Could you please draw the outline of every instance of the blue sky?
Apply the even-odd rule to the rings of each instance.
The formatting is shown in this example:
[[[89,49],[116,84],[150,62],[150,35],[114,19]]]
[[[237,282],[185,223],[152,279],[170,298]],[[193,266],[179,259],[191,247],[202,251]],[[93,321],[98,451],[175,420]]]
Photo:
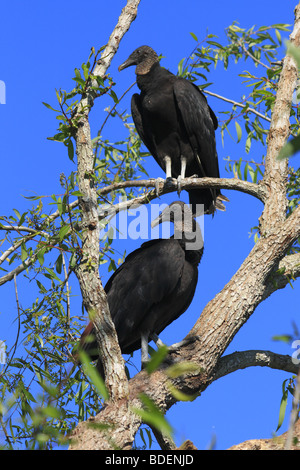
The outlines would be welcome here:
[[[49,141],[47,137],[55,134],[57,126],[56,116],[42,105],[42,101],[56,105],[55,88],[73,89],[74,68],[86,61],[92,46],[97,49],[106,43],[125,2],[120,0],[109,2],[91,0],[88,5],[78,1],[24,2],[18,1],[2,4],[0,40],[1,47],[0,78],[6,84],[6,105],[0,105],[1,214],[10,214],[13,207],[24,211],[30,204],[22,196],[37,194],[60,194],[59,174],[75,170],[74,164],[69,160],[63,145]],[[224,29],[234,21],[238,21],[242,27],[269,25],[276,23],[293,23],[293,9],[297,2],[264,1],[252,0],[251,7],[243,1],[227,1],[203,2],[195,0],[142,0],[137,18],[123,39],[109,71],[117,83],[117,91],[120,96],[134,80],[134,71],[131,67],[120,74],[116,69],[138,45],[148,44],[164,56],[162,65],[176,73],[178,61],[189,55],[195,44],[190,32],[203,39],[208,31],[224,39]],[[276,428],[283,380],[290,374],[267,369],[253,368],[237,372],[214,383],[194,402],[175,405],[166,415],[177,431],[176,443],[189,438],[202,450],[215,438],[217,449],[223,449],[247,439],[271,437]],[[205,252],[199,268],[199,281],[194,300],[188,311],[162,334],[161,338],[168,344],[181,340],[192,327],[207,302],[222,289],[239,267],[253,246],[253,237],[249,237],[250,228],[255,226],[262,209],[261,203],[242,193],[223,191],[230,199],[226,213],[218,213],[213,219],[205,217]],[[226,352],[249,349],[264,349],[286,354],[292,354],[290,347],[271,340],[274,335],[292,333],[292,322],[298,320],[300,298],[298,281],[293,289],[287,287],[262,303],[240,331]],[[244,66],[232,64],[227,72],[217,67],[208,80],[213,82],[210,90],[239,102],[243,90],[238,75]],[[12,298],[14,290],[12,284],[1,287],[0,314],[0,338],[13,343],[16,331],[14,320],[16,311]],[[262,150],[254,145],[250,155],[246,156],[243,144],[227,138],[223,149],[218,131],[217,140],[221,176],[227,177],[224,158],[255,158],[258,162]],[[94,137],[105,116],[105,101],[98,100],[91,113],[92,132]],[[120,138],[119,130],[111,119],[103,131],[103,137],[115,142]],[[23,305],[30,301],[30,285],[20,280],[19,294]],[[145,163],[150,176],[164,176],[150,157]],[[209,103],[219,118],[222,110],[226,109],[224,103],[209,97]],[[120,245],[120,251],[131,251],[140,245],[141,240]],[[121,109],[130,109],[130,95],[122,103]],[[107,272],[101,272],[104,283],[108,278]]]

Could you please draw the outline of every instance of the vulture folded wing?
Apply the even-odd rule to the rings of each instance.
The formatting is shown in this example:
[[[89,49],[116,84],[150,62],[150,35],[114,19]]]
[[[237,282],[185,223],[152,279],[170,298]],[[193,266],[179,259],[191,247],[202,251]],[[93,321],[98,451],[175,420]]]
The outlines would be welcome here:
[[[120,268],[115,273],[106,288],[111,314],[117,330],[120,345],[123,352],[130,352],[139,347],[140,335],[144,332],[152,332],[152,328],[157,322],[153,308],[174,292],[180,280],[185,260],[184,252],[176,240],[157,240],[144,243],[141,247],[128,257]],[[159,310],[155,309],[159,316]]]
[[[219,171],[218,160],[216,150],[214,129],[217,124],[217,120],[213,112],[208,105],[206,99],[200,90],[193,84],[184,79],[178,79],[174,84],[174,94],[178,110],[184,125],[191,145],[195,153],[201,159],[201,166],[199,163],[199,170],[198,175],[201,177],[207,176],[214,177],[219,177]]]
[[[147,126],[143,117],[143,112],[141,104],[141,99],[139,94],[133,94],[131,101],[131,111],[133,120],[137,131],[141,139],[148,149],[152,156],[156,156],[155,146],[152,138],[147,129]]]

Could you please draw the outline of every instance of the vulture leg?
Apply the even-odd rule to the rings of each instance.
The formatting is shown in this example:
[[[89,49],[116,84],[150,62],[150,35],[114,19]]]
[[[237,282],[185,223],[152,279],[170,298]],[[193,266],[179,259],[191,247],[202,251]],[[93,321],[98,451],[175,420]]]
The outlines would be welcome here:
[[[169,156],[165,156],[164,158],[166,169],[166,179],[170,178],[172,177],[171,172],[171,158]]]
[[[181,156],[181,174],[178,176],[177,181],[177,190],[178,196],[180,196],[181,190],[181,180],[185,178],[186,166],[186,158],[183,156]]]

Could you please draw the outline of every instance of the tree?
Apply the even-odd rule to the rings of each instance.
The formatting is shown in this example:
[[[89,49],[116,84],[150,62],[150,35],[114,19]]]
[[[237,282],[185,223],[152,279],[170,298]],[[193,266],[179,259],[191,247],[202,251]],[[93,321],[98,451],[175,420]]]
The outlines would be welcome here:
[[[167,358],[175,363],[171,367],[163,361],[150,373],[146,370],[138,373],[128,381],[98,269],[109,259],[109,270],[115,267],[112,233],[108,231],[106,239],[99,244],[101,228],[108,223],[110,211],[118,212],[137,203],[145,204],[157,198],[155,179],[138,179],[143,168],[141,143],[131,125],[129,116],[119,111],[120,100],[114,90],[114,81],[108,74],[108,69],[121,41],[137,14],[138,0],[128,0],[108,43],[97,51],[92,48],[88,61],[75,71],[75,88],[70,92],[57,90],[58,106],[45,105],[57,113],[60,129],[52,139],[65,144],[70,159],[77,163],[77,168],[69,176],[61,175],[62,196],[52,196],[52,204],[58,207],[54,212],[45,211],[42,196],[31,198],[35,205],[23,213],[15,210],[14,215],[1,217],[4,250],[0,259],[8,271],[0,278],[0,283],[14,282],[18,309],[19,330],[26,335],[25,356],[17,358],[14,350],[9,351],[7,363],[1,373],[2,402],[0,412],[1,423],[6,443],[10,447],[26,442],[27,447],[51,448],[54,443],[63,443],[70,430],[80,421],[72,434],[71,448],[131,448],[136,433],[143,422],[149,423],[162,447],[171,449],[174,445],[168,437],[169,426],[162,415],[177,401],[195,398],[215,380],[238,369],[256,365],[263,365],[297,374],[298,368],[290,358],[267,351],[246,351],[222,356],[236,334],[261,302],[276,291],[292,283],[300,275],[299,250],[299,172],[289,167],[287,160],[277,158],[291,133],[297,137],[298,107],[291,105],[297,79],[297,49],[300,39],[300,6],[296,6],[294,26],[290,39],[289,52],[281,62],[277,62],[282,31],[288,29],[286,25],[245,29],[233,23],[227,30],[227,44],[221,44],[210,34],[201,45],[195,35],[196,46],[188,61],[180,61],[178,72],[192,80],[205,77],[213,64],[221,63],[227,69],[231,59],[251,61],[250,71],[243,73],[249,87],[248,97],[239,103],[230,101],[232,107],[221,127],[222,136],[234,125],[239,142],[242,136],[241,119],[247,135],[245,147],[249,150],[255,140],[267,148],[262,172],[262,161],[245,162],[237,159],[232,166],[234,178],[184,179],[182,189],[194,187],[215,187],[243,192],[262,201],[263,208],[256,232],[256,243],[244,262],[224,288],[208,303],[190,333],[197,339]],[[65,364],[71,362],[73,346],[82,330],[82,319],[71,314],[71,284],[77,279],[80,286],[83,308],[94,322],[106,376],[105,388],[93,368],[82,358],[85,368],[75,363],[71,370]],[[114,102],[107,116],[120,118],[127,132],[126,139],[113,144],[101,139],[101,130],[96,138],[92,139],[89,120],[95,101],[109,95]],[[19,301],[17,279],[23,273],[39,287],[39,297],[30,308],[22,309]],[[159,195],[176,192],[176,181],[171,185],[159,184]],[[118,194],[127,195],[126,201],[116,203]],[[16,421],[13,412],[20,414],[21,424]],[[285,390],[298,390],[290,383]]]

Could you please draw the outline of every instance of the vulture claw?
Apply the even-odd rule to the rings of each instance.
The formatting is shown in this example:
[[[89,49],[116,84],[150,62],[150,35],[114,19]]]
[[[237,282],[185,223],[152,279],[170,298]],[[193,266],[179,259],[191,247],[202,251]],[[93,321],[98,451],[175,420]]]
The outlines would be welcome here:
[[[192,343],[196,341],[197,337],[195,335],[191,335],[179,342],[175,343],[170,346],[167,346],[168,350],[168,352],[174,352],[178,350],[180,348],[187,345]],[[159,347],[166,346],[155,333],[151,333],[150,337],[155,343],[157,347]]]
[[[182,192],[181,184],[182,178],[180,174],[177,179],[177,193],[180,198],[181,190]]]
[[[160,190],[159,186],[161,185],[159,184],[165,181],[161,178],[157,178],[155,181],[155,192],[157,197],[159,197]]]
[[[192,343],[196,341],[196,336],[190,336],[181,341],[177,343],[175,343],[170,346],[168,346],[168,351],[170,352],[174,352],[178,350],[180,348]]]

